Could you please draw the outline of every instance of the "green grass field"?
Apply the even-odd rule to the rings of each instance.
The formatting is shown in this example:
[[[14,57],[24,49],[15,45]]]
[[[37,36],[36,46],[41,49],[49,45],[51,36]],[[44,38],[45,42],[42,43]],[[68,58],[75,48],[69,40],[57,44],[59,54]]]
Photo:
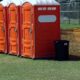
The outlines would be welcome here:
[[[61,25],[61,29],[71,29],[76,28],[80,28],[80,25],[78,24],[72,24],[64,23],[62,24]]]
[[[47,60],[35,60],[24,58],[22,58],[14,56],[2,54],[0,54],[0,80],[80,80],[80,60],[76,61],[63,61]],[[61,24],[61,28],[64,29],[80,28],[80,25],[66,24]]]
[[[80,80],[80,61],[62,61],[46,60],[35,60],[23,58],[18,57],[9,55],[0,54],[0,80]]]

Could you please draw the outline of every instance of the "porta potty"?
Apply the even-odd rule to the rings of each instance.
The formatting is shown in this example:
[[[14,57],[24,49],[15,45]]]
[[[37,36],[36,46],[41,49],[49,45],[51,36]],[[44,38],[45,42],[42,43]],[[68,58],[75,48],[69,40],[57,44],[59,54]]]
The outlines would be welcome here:
[[[8,33],[8,29],[7,16],[7,5],[8,7],[7,1],[4,0],[0,2],[0,52],[8,53],[8,37],[7,39]]]
[[[19,45],[19,41],[20,43],[19,38],[19,33],[20,29],[19,31],[20,27],[19,29],[20,25],[20,14],[19,16],[20,12],[20,8],[21,2],[18,0],[10,0],[12,1],[8,8],[8,15],[9,17],[8,24],[9,22],[8,31],[9,45],[9,54],[18,55],[19,55],[20,51],[18,50],[20,50]]]
[[[24,57],[33,58],[54,58],[55,54],[55,47],[54,43],[56,40],[60,40],[60,7],[59,3],[54,0],[27,0],[22,6],[22,20],[21,18],[22,22],[22,26],[21,30],[22,34],[21,32],[22,36],[22,43],[21,47],[22,51],[21,50],[22,54],[20,54]]]

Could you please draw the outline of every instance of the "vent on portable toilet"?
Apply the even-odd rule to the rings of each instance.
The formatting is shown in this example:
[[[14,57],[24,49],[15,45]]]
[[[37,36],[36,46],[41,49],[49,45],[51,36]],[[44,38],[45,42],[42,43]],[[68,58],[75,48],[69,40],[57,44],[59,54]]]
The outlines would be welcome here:
[[[21,47],[22,51],[21,49],[22,53],[21,51],[22,54],[21,55],[25,57],[34,58],[52,58],[50,57],[54,58],[55,54],[54,42],[57,40],[60,40],[60,7],[59,3],[54,0],[26,0],[26,1],[22,6],[21,10],[23,14],[22,15],[22,21],[21,28],[22,26],[21,33],[22,37],[21,39],[22,47],[21,45],[22,49]]]

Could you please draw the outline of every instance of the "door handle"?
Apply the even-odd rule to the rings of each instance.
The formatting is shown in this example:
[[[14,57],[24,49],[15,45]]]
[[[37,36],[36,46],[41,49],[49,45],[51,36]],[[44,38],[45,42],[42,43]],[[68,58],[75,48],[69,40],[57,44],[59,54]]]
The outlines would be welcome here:
[[[17,28],[15,26],[14,31],[17,32]]]
[[[2,26],[2,31],[5,32],[5,28],[3,27]]]
[[[30,27],[29,32],[32,33],[32,28],[31,29]]]

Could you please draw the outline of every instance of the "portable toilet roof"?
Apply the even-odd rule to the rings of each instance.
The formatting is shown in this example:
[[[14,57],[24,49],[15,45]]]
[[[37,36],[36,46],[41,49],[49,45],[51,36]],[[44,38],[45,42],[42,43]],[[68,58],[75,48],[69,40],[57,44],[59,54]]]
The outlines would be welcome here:
[[[11,0],[11,3],[13,3],[17,6],[21,5],[26,1],[24,0]]]
[[[28,2],[32,4],[33,5],[60,5],[57,1],[53,0],[26,0],[23,2]]]
[[[10,3],[12,3],[12,0],[7,0],[9,6]]]
[[[9,0],[4,0],[0,2],[0,5],[1,3],[4,7],[8,6],[9,2]]]
[[[1,1],[0,4],[2,4],[4,7],[7,6],[7,2],[5,1]]]
[[[25,0],[20,0],[21,4],[25,3],[27,1]]]

